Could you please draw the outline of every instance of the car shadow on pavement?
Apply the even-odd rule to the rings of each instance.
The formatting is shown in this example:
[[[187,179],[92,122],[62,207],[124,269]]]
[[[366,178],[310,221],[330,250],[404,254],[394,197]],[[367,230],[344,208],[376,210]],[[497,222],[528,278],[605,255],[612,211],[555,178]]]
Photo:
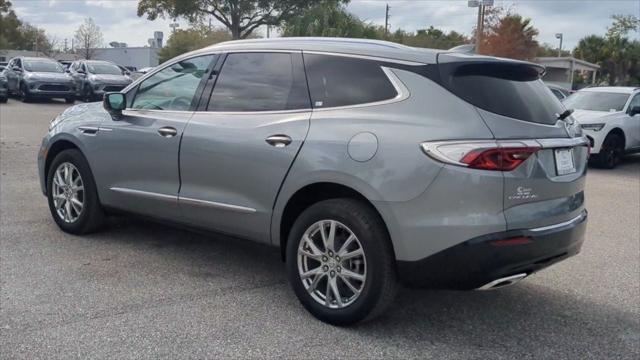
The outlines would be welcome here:
[[[561,357],[570,355],[580,358],[634,357],[640,350],[640,323],[638,316],[596,301],[572,288],[553,288],[526,280],[514,286],[495,291],[476,292],[401,289],[394,303],[387,313],[374,320],[348,328],[337,328],[320,323],[314,319],[294,300],[282,305],[296,308],[284,311],[288,316],[299,317],[298,322],[302,324],[312,322],[315,328],[325,328],[346,336],[373,342],[383,338],[403,346],[408,353],[433,346],[468,349],[468,356],[501,356],[514,357],[526,354],[536,357]],[[170,257],[186,270],[191,282],[228,282],[247,289],[274,286],[278,287],[266,291],[281,292],[284,285],[291,299],[295,296],[289,288],[279,251],[271,247],[220,235],[199,233],[173,228],[139,219],[117,217],[111,219],[108,231],[90,236],[117,246],[133,246],[146,253]],[[567,271],[565,276],[576,276]],[[283,315],[276,312],[273,317]]]

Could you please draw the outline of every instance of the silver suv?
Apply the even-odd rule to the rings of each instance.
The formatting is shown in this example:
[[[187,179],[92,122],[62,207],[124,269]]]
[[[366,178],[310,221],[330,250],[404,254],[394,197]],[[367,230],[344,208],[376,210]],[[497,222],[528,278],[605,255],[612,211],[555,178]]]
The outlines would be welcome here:
[[[179,56],[145,75],[119,93],[106,94],[104,102],[73,106],[52,121],[38,160],[42,191],[46,194],[53,219],[66,233],[83,234],[98,229],[111,208],[279,246],[294,291],[303,305],[318,319],[343,326],[376,316],[392,302],[398,285],[461,289],[495,289],[512,283],[579,252],[585,229],[584,189],[588,146],[569,113],[539,79],[544,69],[531,63],[408,47],[380,41],[294,38],[227,42]]]
[[[89,60],[80,60],[72,63],[67,70],[73,79],[77,97],[87,102],[96,100],[97,99],[101,100],[105,93],[120,91],[130,84],[132,81],[127,72],[123,71],[119,66],[109,61]]]

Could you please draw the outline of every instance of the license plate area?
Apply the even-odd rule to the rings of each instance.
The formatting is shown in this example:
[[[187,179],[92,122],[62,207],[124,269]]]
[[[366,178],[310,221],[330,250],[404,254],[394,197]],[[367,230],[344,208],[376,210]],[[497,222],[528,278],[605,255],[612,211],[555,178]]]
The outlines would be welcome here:
[[[577,172],[575,163],[574,150],[573,148],[563,148],[554,150],[554,155],[557,175],[565,175]]]

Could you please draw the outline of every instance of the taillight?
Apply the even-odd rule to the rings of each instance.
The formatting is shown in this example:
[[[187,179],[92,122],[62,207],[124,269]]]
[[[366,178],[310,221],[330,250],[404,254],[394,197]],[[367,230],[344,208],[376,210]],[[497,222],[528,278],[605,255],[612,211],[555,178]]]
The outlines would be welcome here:
[[[513,170],[526,161],[529,157],[537,152],[541,148],[537,142],[524,140],[526,141],[473,141],[465,142],[461,141],[443,142],[427,142],[420,145],[426,154],[435,159],[445,163],[477,169],[500,171],[509,171]]]

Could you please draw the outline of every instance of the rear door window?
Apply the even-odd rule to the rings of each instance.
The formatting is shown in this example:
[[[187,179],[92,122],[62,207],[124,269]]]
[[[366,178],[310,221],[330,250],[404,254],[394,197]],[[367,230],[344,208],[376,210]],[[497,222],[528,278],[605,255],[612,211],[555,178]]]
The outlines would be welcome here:
[[[557,115],[564,112],[565,108],[540,79],[540,73],[536,67],[520,64],[488,63],[446,63],[440,65],[441,79],[444,86],[456,95],[471,104],[487,111],[523,121],[552,125],[557,122]]]
[[[305,53],[304,58],[313,108],[323,108],[345,106],[372,103],[392,99],[399,94],[378,62],[364,59],[330,55],[311,54]]]
[[[309,109],[310,105],[307,86],[299,53],[232,53],[227,56],[215,85],[207,110],[212,111],[244,112],[251,111],[271,111]]]

